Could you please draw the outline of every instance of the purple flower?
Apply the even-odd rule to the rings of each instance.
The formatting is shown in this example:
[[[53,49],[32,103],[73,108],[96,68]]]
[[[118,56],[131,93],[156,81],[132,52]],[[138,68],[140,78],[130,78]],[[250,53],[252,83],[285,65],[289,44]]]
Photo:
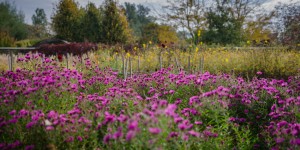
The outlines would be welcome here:
[[[277,144],[279,144],[283,142],[284,142],[284,138],[276,138],[275,140]]]
[[[9,116],[10,115],[12,116],[16,114],[16,110],[11,110],[13,111],[9,112]]]
[[[292,139],[290,142],[291,144],[296,145],[300,145],[300,138],[295,138],[297,139]]]
[[[204,123],[200,121],[195,121],[195,124],[198,125],[202,125]]]
[[[192,105],[195,101],[195,103],[199,103],[199,96],[193,96],[191,97],[190,97],[189,101],[189,105]]]
[[[176,111],[177,107],[175,104],[169,104],[165,110],[165,112],[164,110],[165,114],[169,116],[174,116],[172,117],[176,116],[175,109]]]
[[[168,137],[173,138],[174,137],[178,137],[179,133],[178,135],[178,132],[171,132]]]
[[[84,139],[80,136],[78,136],[77,139],[78,141],[82,141]]]
[[[58,117],[58,115],[55,111],[51,110],[48,114],[48,118],[52,118],[53,119]]]
[[[175,123],[178,123],[184,120],[183,119],[182,117],[175,117],[174,120]]]
[[[46,129],[47,131],[51,131],[55,129],[54,128],[53,126],[47,126]]]
[[[109,112],[105,112],[105,121],[103,122],[107,123],[114,122],[116,120],[116,116],[115,115],[111,115]]]
[[[69,136],[66,140],[66,142],[69,142],[67,143],[72,142],[74,141],[74,137],[73,136]]]
[[[169,93],[170,94],[174,94],[176,92],[174,90],[170,90]]]
[[[117,119],[119,120],[117,121],[124,122],[127,120],[127,116],[126,116],[122,114],[120,114],[120,115]]]
[[[161,129],[157,128],[149,128],[149,132],[153,134],[159,134],[161,131]]]
[[[33,127],[37,122],[35,121],[31,121],[33,122],[29,122],[26,126],[27,129],[29,129]]]
[[[234,122],[236,119],[237,118],[231,117],[230,116],[229,121]]]
[[[25,147],[25,150],[33,150],[34,149],[34,145],[29,145]]]
[[[189,133],[189,134],[195,137],[200,137],[200,133],[193,130],[187,132]]]
[[[278,123],[277,122],[277,126],[280,128],[288,124],[287,123],[286,121],[282,121]]]
[[[128,125],[128,129],[131,130],[136,130],[138,127],[138,122],[135,120],[133,121]]]
[[[130,141],[131,139],[135,137],[135,132],[133,131],[128,131],[126,135],[126,141]]]
[[[122,127],[119,127],[117,131],[117,133],[116,131],[113,135],[113,138],[116,139],[121,138],[123,135],[122,131]]]
[[[259,71],[255,74],[260,75],[263,73],[260,71]]]
[[[192,128],[193,125],[188,123],[187,119],[186,121],[185,119],[183,122],[178,125],[178,127],[180,130],[184,130]]]
[[[182,136],[182,140],[187,141],[188,141],[189,137],[187,134],[183,134]]]
[[[20,110],[19,114],[22,118],[23,117],[29,114],[29,111],[24,109],[23,109],[21,110]]]
[[[104,144],[107,144],[112,137],[111,134],[108,134],[104,136],[103,141]]]

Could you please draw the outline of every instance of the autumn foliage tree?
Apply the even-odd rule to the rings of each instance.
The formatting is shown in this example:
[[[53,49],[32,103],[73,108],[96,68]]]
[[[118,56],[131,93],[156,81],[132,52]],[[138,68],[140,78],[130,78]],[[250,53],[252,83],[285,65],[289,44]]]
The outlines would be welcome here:
[[[160,25],[156,23],[150,23],[143,28],[143,32],[141,41],[144,43],[149,43],[147,42],[151,41],[155,43],[177,43],[179,39],[178,38],[176,31],[176,29],[168,25]]]
[[[103,7],[103,11],[102,30],[102,37],[103,35],[101,42],[109,44],[124,43],[128,42],[130,39],[131,34],[131,30],[129,29],[129,25],[126,18],[125,13],[125,12],[118,7],[116,2],[113,0],[105,0]]]

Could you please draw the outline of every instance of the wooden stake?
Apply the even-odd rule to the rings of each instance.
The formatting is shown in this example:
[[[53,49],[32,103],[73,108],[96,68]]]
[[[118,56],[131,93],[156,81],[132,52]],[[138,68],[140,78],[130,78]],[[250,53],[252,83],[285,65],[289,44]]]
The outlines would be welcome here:
[[[130,77],[132,77],[132,61],[130,56],[129,59],[129,63],[130,67],[129,65],[130,69]]]
[[[10,71],[14,70],[13,69],[13,54],[11,49],[9,52],[8,60],[9,68]]]
[[[161,70],[162,68],[162,52],[160,52],[159,56],[160,68]]]
[[[140,56],[138,54],[138,69],[137,67],[138,70],[138,74],[140,71]]]
[[[69,54],[67,52],[66,57],[66,61],[67,69],[69,69],[68,56]]]
[[[188,71],[191,72],[191,67],[190,64],[191,66],[190,61],[190,54],[188,57]]]

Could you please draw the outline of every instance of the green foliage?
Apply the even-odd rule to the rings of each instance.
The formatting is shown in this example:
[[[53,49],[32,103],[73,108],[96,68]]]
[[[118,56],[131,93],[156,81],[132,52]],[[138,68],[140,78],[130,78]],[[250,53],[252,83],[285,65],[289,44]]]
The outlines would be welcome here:
[[[32,16],[33,30],[34,36],[39,38],[46,37],[48,33],[47,32],[47,28],[46,30],[47,24],[48,24],[46,15],[44,11],[44,9],[38,8],[35,10],[35,14]]]
[[[35,10],[35,13],[32,17],[32,21],[33,25],[39,25],[46,26],[47,24],[47,20],[46,15],[44,11],[44,9],[38,8]]]
[[[133,30],[134,35],[138,37],[139,38],[141,38],[142,35],[144,31],[143,32],[143,27],[150,23],[154,21],[154,18],[150,16],[149,15],[150,10],[149,8],[144,6],[140,4],[136,6],[135,4],[127,2],[125,2],[125,10],[127,19],[129,23],[130,28]]]
[[[56,11],[52,19],[53,28],[56,33],[58,38],[61,38],[70,41],[81,41],[82,38],[80,30],[80,20],[82,17],[82,13],[78,7],[78,4],[73,0],[60,0],[57,6],[56,7]]]
[[[39,42],[40,42],[40,39],[24,39],[26,40],[16,41],[15,44],[17,47],[30,47],[34,45]]]
[[[13,38],[6,32],[0,32],[0,38],[1,36],[0,41],[0,47],[9,47],[14,45],[14,40],[15,42],[14,38]]]
[[[7,1],[0,3],[0,32],[6,32],[8,37],[8,35],[17,40],[20,40],[26,38],[27,34],[27,31],[26,26],[24,23],[24,14],[20,11],[18,12],[15,6],[9,2]]]
[[[155,23],[151,23],[143,27],[143,30],[141,42],[146,43],[149,41],[151,41],[155,43],[158,43],[159,42],[158,35],[158,31],[159,25]]]
[[[125,43],[129,41],[127,40],[130,40],[131,31],[129,30],[128,23],[125,16],[123,11],[119,8],[118,7],[116,3],[112,0],[106,0],[104,3],[103,9],[104,9],[103,13],[102,30],[104,31],[102,35],[103,35],[102,40],[100,40],[104,43],[111,44],[121,43]]]
[[[217,10],[209,10],[211,11],[207,13],[207,16],[208,30],[203,33],[203,41],[207,43],[216,43],[224,45],[229,44],[239,44],[242,40],[242,22],[230,15],[230,14],[226,8],[218,7]]]
[[[89,3],[86,7],[84,17],[83,16],[81,23],[82,21],[81,27],[82,25],[83,35],[82,34],[84,41],[95,42],[99,42],[101,39],[101,32],[102,34],[101,27],[102,29],[101,22],[101,10],[96,7],[94,3]]]

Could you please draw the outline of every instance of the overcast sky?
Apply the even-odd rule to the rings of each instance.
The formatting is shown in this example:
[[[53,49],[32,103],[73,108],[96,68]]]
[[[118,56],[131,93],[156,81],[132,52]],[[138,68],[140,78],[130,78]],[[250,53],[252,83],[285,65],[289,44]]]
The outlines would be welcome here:
[[[31,18],[34,13],[36,8],[40,8],[44,9],[49,21],[51,21],[50,16],[54,13],[53,9],[55,5],[59,0],[0,0],[0,2],[7,1],[14,2],[18,10],[21,10],[25,15],[25,22],[29,24],[33,24]],[[119,0],[119,3],[122,4],[125,2],[135,3],[140,4],[142,4],[152,9],[154,8],[159,10],[155,10],[158,12],[162,5],[166,4],[167,0]],[[279,2],[286,3],[290,3],[291,0],[268,0],[267,1],[263,6],[264,7],[269,9],[269,10],[273,9],[275,5]],[[96,4],[98,6],[102,4],[104,0],[77,0],[81,6],[85,6],[88,2],[92,2]],[[300,0],[292,0],[294,2],[300,2]]]

